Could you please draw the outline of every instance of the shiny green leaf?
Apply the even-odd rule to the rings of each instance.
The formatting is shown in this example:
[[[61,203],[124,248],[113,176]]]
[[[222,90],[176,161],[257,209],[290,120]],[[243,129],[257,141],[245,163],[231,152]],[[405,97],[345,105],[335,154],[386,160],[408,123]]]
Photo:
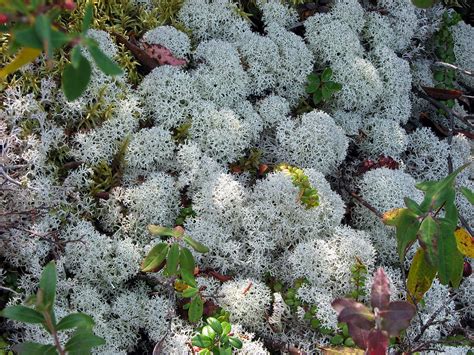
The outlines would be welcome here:
[[[95,324],[93,318],[86,314],[82,313],[74,313],[66,316],[60,320],[55,329],[59,331],[62,330],[76,328],[88,328],[88,329],[92,328]]]
[[[229,342],[233,347],[237,349],[241,349],[243,345],[241,340],[236,337],[231,336],[230,338],[229,336]]]
[[[212,341],[209,337],[201,334],[198,334],[192,338],[192,345],[201,348],[206,348],[212,345],[213,342]]]
[[[206,320],[207,324],[218,334],[221,334],[223,329],[222,328],[221,324],[217,319],[212,317],[208,317]]]
[[[189,245],[196,251],[200,253],[207,253],[209,250],[209,248],[187,235],[184,235],[183,238],[184,241]]]
[[[169,249],[166,260],[166,266],[165,270],[168,275],[174,275],[177,273],[177,269],[178,265],[180,252],[179,248],[179,244],[175,243],[174,242]]]
[[[194,258],[191,252],[188,248],[182,247],[180,253],[179,260],[180,270],[186,269],[188,272],[193,273],[194,271],[195,265]]]
[[[429,214],[422,222],[419,229],[419,237],[420,243],[426,254],[427,261],[434,267],[438,264],[438,253],[437,246],[440,235],[440,229],[438,224],[436,220]]]
[[[157,245],[155,245],[145,258],[141,265],[141,270],[144,272],[155,272],[159,270],[162,264],[165,259],[169,249],[169,245],[166,243],[160,243]]]
[[[216,333],[211,327],[207,325],[208,326],[204,326],[202,330],[202,334],[209,337],[212,340],[214,340]]]
[[[324,81],[325,82],[330,80],[333,74],[332,69],[330,67],[326,67],[328,68],[325,68],[321,76],[322,81]]]

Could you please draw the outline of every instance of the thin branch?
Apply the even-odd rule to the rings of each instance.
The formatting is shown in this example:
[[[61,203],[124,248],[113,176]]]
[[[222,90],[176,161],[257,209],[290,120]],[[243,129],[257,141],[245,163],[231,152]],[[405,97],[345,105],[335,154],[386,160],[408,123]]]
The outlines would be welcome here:
[[[439,314],[456,296],[456,294],[454,294],[447,298],[447,299],[439,308],[435,310],[425,324],[421,327],[420,332],[414,339],[413,341],[416,342],[421,339],[421,338],[427,329],[433,325],[434,325],[436,318]],[[416,352],[419,347],[418,345],[418,347],[412,350],[412,352]]]
[[[463,69],[459,67],[449,63],[443,62],[437,61],[439,62],[435,62],[433,65],[437,66],[441,66],[453,69],[469,76],[474,76],[474,72],[467,70]]]
[[[382,213],[377,210],[376,208],[371,205],[361,197],[354,192],[350,192],[350,195],[354,198],[361,204],[375,214],[378,218],[383,219],[383,217]]]
[[[450,121],[455,119],[456,118],[463,122],[463,123],[467,125],[472,129],[474,129],[474,126],[465,118],[471,116],[464,116],[454,111],[441,102],[431,97],[425,93],[418,89],[414,87],[413,90],[417,95],[418,96],[428,101],[437,108],[442,110],[446,112],[450,119]]]
[[[0,290],[11,292],[18,295],[20,294],[16,291],[8,287],[2,286],[0,286]]]

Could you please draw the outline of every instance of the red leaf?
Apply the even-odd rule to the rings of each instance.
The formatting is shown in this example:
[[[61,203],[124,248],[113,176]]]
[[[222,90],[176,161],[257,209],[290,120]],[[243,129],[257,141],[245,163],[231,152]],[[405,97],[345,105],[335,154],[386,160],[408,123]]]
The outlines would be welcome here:
[[[390,288],[389,281],[387,277],[382,268],[380,268],[376,271],[372,286],[371,297],[371,305],[373,309],[377,308],[381,311],[387,308],[390,302]]]
[[[145,50],[148,55],[153,58],[157,60],[160,65],[166,65],[179,66],[187,64],[187,62],[185,59],[181,59],[174,57],[169,49],[163,46],[156,44],[152,44],[144,43]]]
[[[360,303],[350,299],[345,298],[343,299],[337,299],[332,302],[332,306],[338,313],[338,322],[345,322],[359,328],[369,330],[374,327],[374,316],[372,312],[364,305]]]
[[[368,339],[370,331],[370,330],[363,329],[356,326],[349,322],[348,326],[348,330],[350,335],[358,347],[365,350],[367,347]]]
[[[415,307],[411,304],[405,301],[398,301],[394,302],[391,302],[386,310],[381,311],[380,314],[383,319],[382,322],[382,328],[388,332],[389,336],[398,336],[401,330],[408,328],[411,320],[415,314]]]
[[[456,99],[463,95],[463,92],[459,90],[444,89],[438,88],[428,87],[422,86],[422,88],[425,92],[426,94],[435,99],[440,100],[445,100]]]
[[[375,330],[375,329],[369,332],[366,353],[368,355],[385,355],[387,351],[389,343],[389,339],[387,335],[384,331],[380,330]]]

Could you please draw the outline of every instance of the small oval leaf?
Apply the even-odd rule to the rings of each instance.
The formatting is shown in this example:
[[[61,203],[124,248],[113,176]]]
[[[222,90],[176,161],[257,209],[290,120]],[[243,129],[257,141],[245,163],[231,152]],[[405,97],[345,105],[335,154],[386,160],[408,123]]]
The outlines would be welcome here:
[[[184,241],[189,245],[196,251],[200,253],[207,253],[209,250],[210,249],[199,242],[191,238],[190,236],[184,235],[183,238]]]
[[[146,257],[142,263],[141,268],[142,272],[157,272],[161,265],[165,259],[168,252],[169,246],[167,243],[160,243],[152,248],[152,249]]]
[[[175,243],[174,242],[169,249],[167,257],[166,266],[165,270],[168,275],[174,275],[177,273],[177,269],[178,265],[180,252],[179,248],[179,244]]]

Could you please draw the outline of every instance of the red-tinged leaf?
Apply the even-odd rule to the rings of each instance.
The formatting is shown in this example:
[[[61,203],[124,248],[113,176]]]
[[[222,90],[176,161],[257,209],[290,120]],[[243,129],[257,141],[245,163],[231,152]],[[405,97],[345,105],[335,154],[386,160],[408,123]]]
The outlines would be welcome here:
[[[377,308],[381,311],[387,308],[390,302],[390,286],[389,281],[385,273],[381,267],[376,272],[372,285],[371,294],[371,305],[373,309]]]
[[[383,318],[382,322],[382,326],[383,330],[387,331],[389,336],[399,336],[400,331],[406,329],[409,325],[411,320],[415,314],[416,310],[413,305],[405,301],[398,301],[394,302],[391,302],[386,310],[380,312],[381,317]]]
[[[438,100],[445,100],[456,99],[463,95],[464,94],[463,92],[459,90],[445,89],[429,87],[422,86],[422,88],[428,96]]]
[[[156,44],[152,44],[144,43],[144,47],[146,52],[150,57],[156,59],[160,65],[182,66],[187,64],[187,60],[174,57],[170,50],[163,46]]]
[[[355,344],[360,348],[365,350],[367,347],[368,339],[370,331],[370,330],[360,328],[352,324],[348,324],[348,330],[350,335],[354,341]]]
[[[337,299],[332,302],[332,306],[338,313],[338,321],[347,323],[362,329],[370,330],[374,325],[374,316],[372,312],[364,305],[351,299],[344,298],[342,299]]]
[[[388,349],[389,343],[389,339],[387,335],[384,331],[380,330],[374,330],[369,333],[368,338],[366,352],[367,355],[385,355]]]

